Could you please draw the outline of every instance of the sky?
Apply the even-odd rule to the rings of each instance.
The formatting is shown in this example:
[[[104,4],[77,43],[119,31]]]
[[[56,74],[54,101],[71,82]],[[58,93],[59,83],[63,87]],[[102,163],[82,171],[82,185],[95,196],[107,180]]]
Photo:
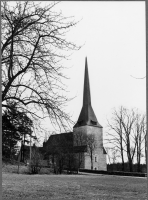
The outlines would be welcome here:
[[[88,1],[64,1],[56,5],[55,9],[58,13],[60,10],[65,17],[73,16],[76,21],[80,22],[67,33],[67,39],[79,45],[83,45],[81,49],[73,53],[68,61],[63,61],[64,66],[68,68],[64,72],[69,78],[66,82],[68,93],[67,92],[68,97],[76,97],[71,101],[69,102],[66,108],[66,111],[71,114],[71,118],[75,123],[79,116],[81,110],[83,98],[84,68],[85,70],[85,58],[87,56],[90,85],[92,106],[99,123],[103,126],[104,138],[106,137],[107,126],[107,119],[111,118],[112,109],[117,108],[121,105],[128,108],[138,108],[139,112],[146,113],[146,78],[142,78],[146,76],[146,43],[145,20],[145,2],[143,1],[122,2]],[[49,120],[47,119],[43,123],[45,128],[50,131],[54,130],[49,124]]]

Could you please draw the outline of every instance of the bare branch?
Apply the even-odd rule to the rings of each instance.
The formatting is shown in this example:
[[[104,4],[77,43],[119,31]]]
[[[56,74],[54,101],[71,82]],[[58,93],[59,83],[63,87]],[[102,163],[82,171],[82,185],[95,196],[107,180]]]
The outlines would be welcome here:
[[[69,100],[64,94],[66,89],[62,79],[67,78],[63,73],[65,68],[61,64],[61,60],[69,58],[70,51],[79,50],[81,46],[78,46],[72,42],[66,39],[66,33],[77,24],[71,18],[63,17],[61,13],[56,13],[53,9],[58,2],[51,2],[45,7],[41,7],[41,5],[36,2],[26,2],[16,2],[12,5],[8,2],[2,2],[2,46],[1,50],[2,56],[2,70],[3,74],[2,79],[2,96],[3,108],[12,101],[16,101],[20,108],[30,110],[37,115],[40,110],[43,116],[48,114],[51,124],[60,126],[59,128],[69,129],[72,122],[69,115],[63,111]]]

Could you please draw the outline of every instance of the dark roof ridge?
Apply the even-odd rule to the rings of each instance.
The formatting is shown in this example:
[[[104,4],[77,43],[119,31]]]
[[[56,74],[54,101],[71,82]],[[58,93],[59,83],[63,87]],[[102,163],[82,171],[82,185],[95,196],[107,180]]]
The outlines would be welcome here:
[[[72,132],[66,132],[62,133],[52,134],[49,136],[54,136],[58,135],[69,134],[74,133]]]

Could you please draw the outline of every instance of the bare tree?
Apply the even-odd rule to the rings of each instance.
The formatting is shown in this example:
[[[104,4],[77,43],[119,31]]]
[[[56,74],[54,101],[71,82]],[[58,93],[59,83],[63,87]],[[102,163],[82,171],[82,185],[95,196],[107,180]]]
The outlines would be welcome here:
[[[89,157],[90,157],[91,161],[91,169],[93,169],[93,157],[96,147],[96,143],[95,136],[92,132],[92,134],[87,134],[80,131],[79,131],[75,133],[74,134],[74,144],[75,146],[84,147],[86,152],[87,152]],[[78,154],[79,167],[78,167],[79,169],[83,161],[83,153],[84,155],[83,151],[80,151]]]
[[[144,143],[146,132],[146,128],[145,115],[141,115],[138,113],[137,112],[136,119],[134,130],[134,141],[136,145],[137,160],[137,164],[138,168],[137,169],[139,173],[141,171],[140,166],[141,160],[142,154],[143,156],[142,152],[145,146]]]
[[[77,50],[81,47],[78,47],[73,43],[66,40],[66,32],[76,25],[77,23],[70,19],[62,16],[62,13],[55,13],[55,7],[58,2],[50,2],[48,5],[44,6],[39,2],[25,1],[12,2],[4,1],[1,5],[1,28],[2,32],[1,37],[2,85],[2,108],[6,107],[9,108],[8,103],[12,101],[12,100],[16,102],[19,109],[25,111],[33,117],[39,117],[42,111],[42,117],[45,117],[47,113],[50,118],[51,123],[61,125],[66,129],[65,122],[70,122],[70,118],[68,114],[63,111],[63,107],[69,100],[64,94],[65,90],[65,86],[62,82],[63,78],[66,78],[62,72],[64,68],[61,64],[61,60],[67,58],[69,50]]]
[[[96,148],[96,144],[95,135],[94,134],[91,134],[87,135],[86,139],[87,147],[87,151],[90,157],[91,161],[91,168],[93,171],[93,156]]]
[[[109,162],[109,164],[113,163],[114,164],[118,162],[118,159],[120,156],[119,150],[114,148],[108,147],[104,150],[106,150]]]
[[[108,121],[109,130],[108,135],[109,139],[108,137],[107,141],[112,144],[114,148],[119,150],[121,156],[122,162],[122,170],[124,170],[124,166],[125,154],[126,152],[128,162],[129,164],[129,170],[132,171],[133,169],[133,161],[136,154],[137,154],[138,171],[140,171],[140,162],[142,154],[144,140],[145,132],[145,116],[140,114],[134,109],[129,110],[123,107],[120,107],[118,111],[114,109],[112,120],[110,122]]]
[[[122,105],[119,109],[119,111],[115,110],[115,109],[113,110],[111,122],[108,121],[108,125],[109,131],[106,133],[108,133],[108,137],[107,142],[111,143],[113,146],[112,148],[116,149],[120,152],[122,163],[122,170],[124,171],[125,167],[124,169],[124,155],[125,147],[124,149],[125,145],[125,139],[123,131],[122,121],[123,115],[123,108]]]
[[[135,111],[132,109],[131,111],[126,109],[125,107],[123,111],[122,125],[124,130],[125,137],[126,151],[129,165],[129,169],[132,173],[133,169],[133,159],[135,154],[136,148],[136,143],[133,143],[133,145],[132,145],[133,131],[132,131],[134,127],[135,123],[134,125],[136,119],[135,115]]]
[[[35,143],[32,148],[31,155],[31,163],[29,164],[30,172],[34,174],[39,173],[40,170],[42,166],[42,162],[41,164],[42,160],[42,155],[39,151],[39,150],[35,145]]]

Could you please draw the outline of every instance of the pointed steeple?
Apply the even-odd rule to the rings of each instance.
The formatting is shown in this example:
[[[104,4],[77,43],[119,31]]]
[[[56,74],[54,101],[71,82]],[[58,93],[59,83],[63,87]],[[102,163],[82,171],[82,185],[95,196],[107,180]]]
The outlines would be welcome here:
[[[91,101],[90,88],[89,82],[88,67],[87,62],[87,58],[86,56],[85,63],[85,69],[84,84],[83,99],[83,105],[91,105]]]
[[[74,127],[85,126],[85,125],[96,126],[102,128],[102,127],[98,122],[92,107],[91,104],[91,97],[90,90],[89,77],[88,70],[87,57],[85,60],[85,71],[84,82],[83,99],[83,105],[77,122]]]

